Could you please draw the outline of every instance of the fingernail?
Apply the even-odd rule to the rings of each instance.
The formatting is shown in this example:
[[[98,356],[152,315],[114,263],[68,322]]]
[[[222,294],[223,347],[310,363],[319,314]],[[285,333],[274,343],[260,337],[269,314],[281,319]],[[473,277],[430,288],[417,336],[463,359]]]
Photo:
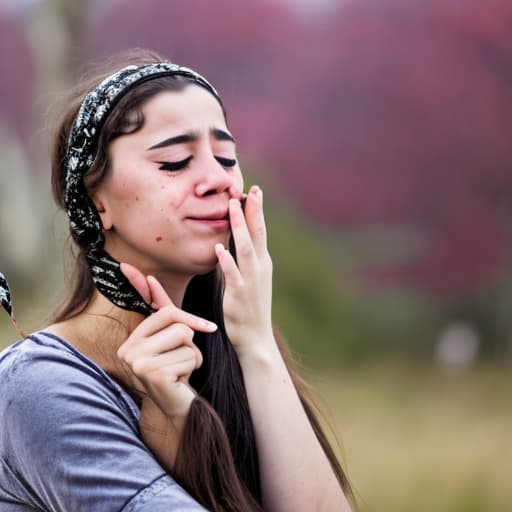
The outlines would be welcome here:
[[[225,250],[224,245],[222,243],[218,243],[216,244],[215,245],[215,251],[218,253],[223,252],[221,251]]]
[[[208,321],[204,321],[204,324],[209,331],[213,332],[217,330],[218,328],[218,327],[215,323]]]

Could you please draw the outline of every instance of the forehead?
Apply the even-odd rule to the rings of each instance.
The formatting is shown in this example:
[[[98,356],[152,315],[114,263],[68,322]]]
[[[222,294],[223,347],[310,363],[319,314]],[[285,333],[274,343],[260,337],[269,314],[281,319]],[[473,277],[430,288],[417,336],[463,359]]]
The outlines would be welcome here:
[[[143,105],[142,110],[145,121],[141,131],[151,131],[174,127],[184,129],[200,129],[204,127],[226,127],[225,121],[222,109],[215,97],[203,88],[195,85],[189,85],[181,91],[162,91],[151,98]]]

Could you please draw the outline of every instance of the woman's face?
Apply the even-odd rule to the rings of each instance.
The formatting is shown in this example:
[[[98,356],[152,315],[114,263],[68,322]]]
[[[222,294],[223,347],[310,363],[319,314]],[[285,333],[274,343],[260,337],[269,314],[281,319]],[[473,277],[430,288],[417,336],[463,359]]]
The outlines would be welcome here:
[[[221,107],[211,94],[199,86],[189,85],[181,92],[165,91],[151,98],[143,105],[144,124],[137,132],[116,138],[109,147],[110,168],[107,177],[93,198],[102,219],[106,242],[105,248],[114,258],[134,265],[147,273],[169,272],[187,275],[209,272],[218,262],[213,248],[217,242],[226,244],[229,236],[228,202],[231,197],[240,198],[243,190],[243,180],[236,156],[235,144],[226,126]]]

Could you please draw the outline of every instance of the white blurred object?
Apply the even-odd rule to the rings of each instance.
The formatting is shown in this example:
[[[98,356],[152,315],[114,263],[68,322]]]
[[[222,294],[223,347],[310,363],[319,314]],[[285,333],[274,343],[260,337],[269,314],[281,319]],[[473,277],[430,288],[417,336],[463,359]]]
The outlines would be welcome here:
[[[475,361],[478,354],[480,343],[480,339],[477,330],[469,323],[460,322],[454,323],[446,327],[441,333],[438,339],[436,349],[436,359],[443,365],[449,367],[462,369],[471,366]]]
[[[0,10],[10,14],[19,15],[17,14],[23,15],[33,10],[43,4],[43,0],[0,0]]]

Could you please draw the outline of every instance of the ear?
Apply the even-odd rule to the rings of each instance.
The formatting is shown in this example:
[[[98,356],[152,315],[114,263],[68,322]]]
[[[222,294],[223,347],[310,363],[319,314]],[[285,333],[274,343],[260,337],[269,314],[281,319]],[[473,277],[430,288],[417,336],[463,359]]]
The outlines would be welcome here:
[[[106,231],[112,229],[113,225],[107,201],[103,198],[101,194],[96,194],[92,199],[93,203],[97,210],[101,220],[103,229]]]

